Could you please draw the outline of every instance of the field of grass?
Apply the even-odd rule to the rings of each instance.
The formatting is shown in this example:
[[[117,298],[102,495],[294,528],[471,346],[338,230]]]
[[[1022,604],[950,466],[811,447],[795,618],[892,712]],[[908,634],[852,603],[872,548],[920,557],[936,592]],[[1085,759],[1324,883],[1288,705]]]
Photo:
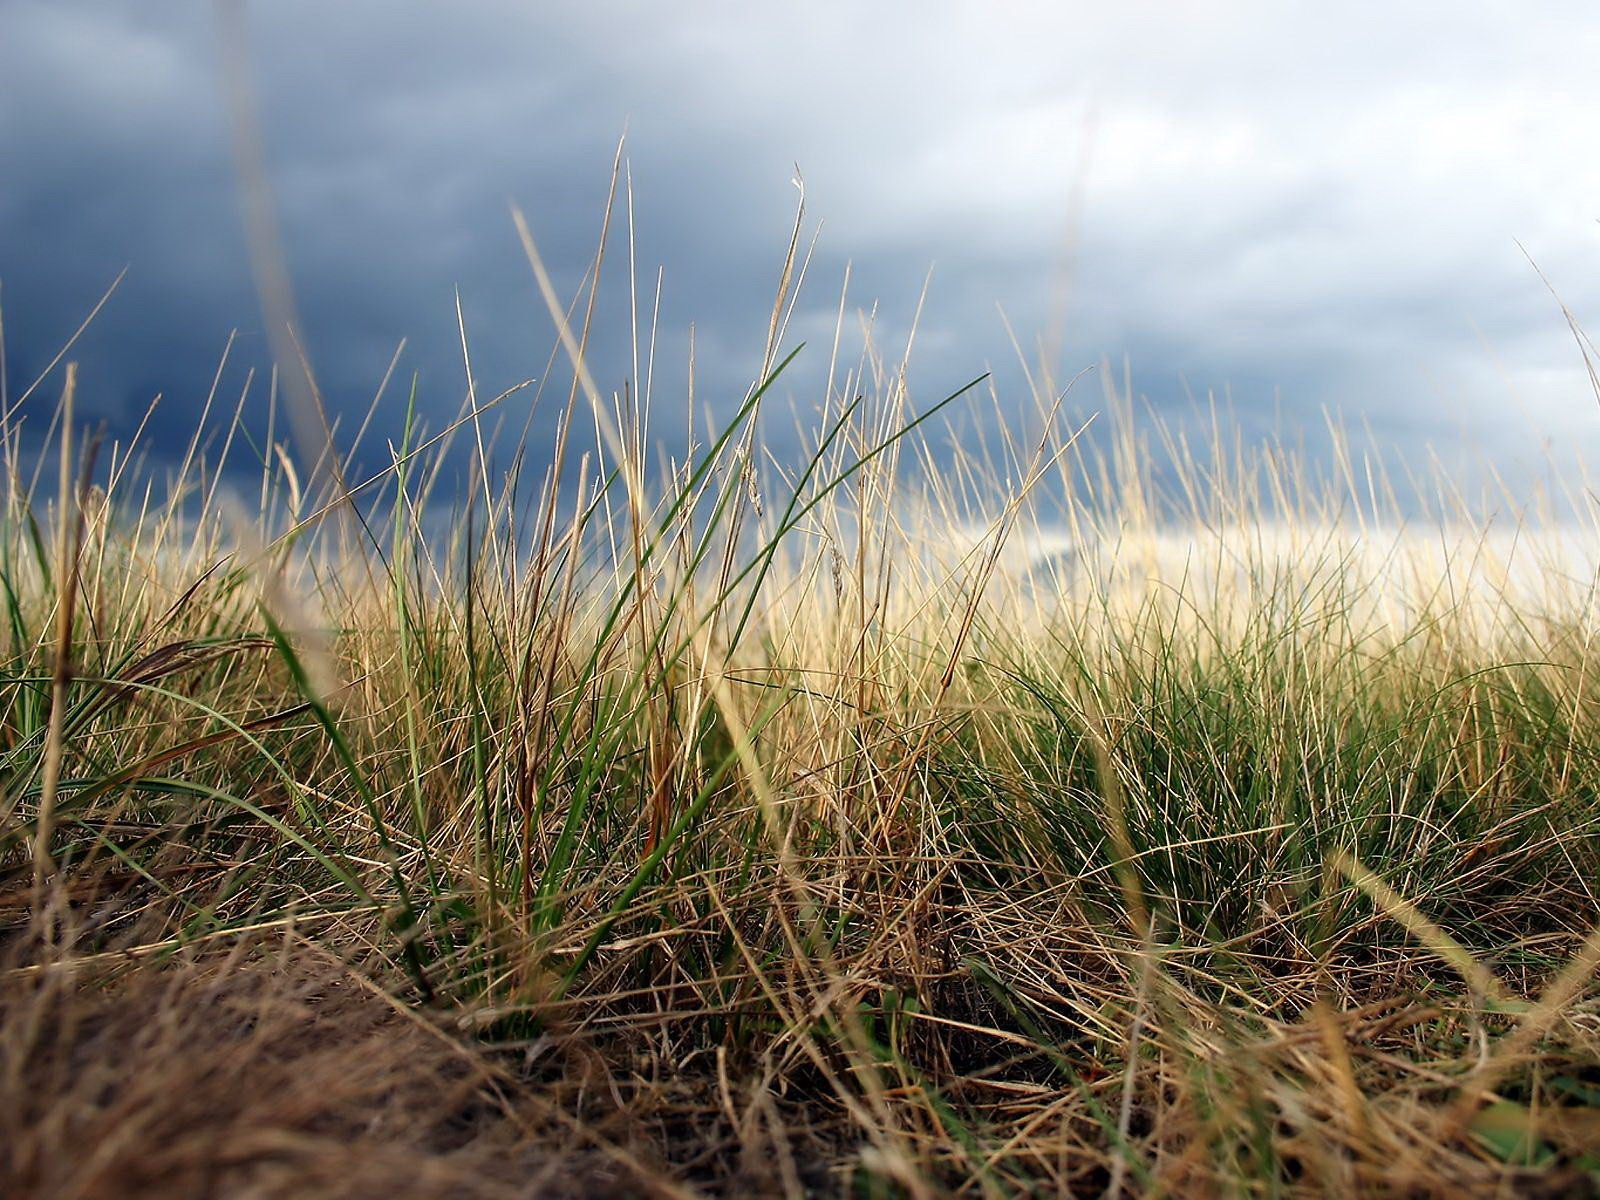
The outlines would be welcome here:
[[[1122,398],[1080,439],[1044,379],[1024,430],[934,455],[946,415],[990,400],[982,381],[950,401],[907,395],[894,364],[835,362],[804,460],[764,459],[756,419],[786,385],[781,293],[763,371],[738,414],[658,470],[644,398],[576,367],[537,399],[565,414],[551,469],[490,470],[499,405],[479,396],[450,430],[423,430],[402,394],[371,418],[389,440],[376,474],[263,451],[218,396],[180,468],[153,476],[132,447],[88,447],[58,373],[7,424],[0,541],[0,1193],[8,1196],[1025,1195],[1594,1195],[1600,1174],[1600,694],[1593,654],[1600,538],[1581,481],[1559,519],[1507,499],[1492,521],[1424,471],[1400,492],[1378,468],[1339,451],[1321,474],[1283,448],[1242,446],[1222,427],[1201,451]],[[572,368],[588,333],[549,293]],[[480,467],[459,496],[441,481],[466,447]],[[239,462],[255,459],[260,489],[241,492]]]

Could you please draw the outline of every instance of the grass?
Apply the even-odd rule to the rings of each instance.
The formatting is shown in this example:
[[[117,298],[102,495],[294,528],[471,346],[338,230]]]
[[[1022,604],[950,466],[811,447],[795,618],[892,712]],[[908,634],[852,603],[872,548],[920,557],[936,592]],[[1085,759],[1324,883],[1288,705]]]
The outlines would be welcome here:
[[[470,401],[446,431],[424,432],[414,387],[376,475],[256,444],[241,417],[204,418],[179,469],[160,482],[127,445],[89,453],[73,422],[71,371],[53,427],[58,486],[28,482],[23,429],[48,407],[27,396],[0,431],[10,485],[0,517],[0,970],[0,1192],[21,1196],[178,1195],[1593,1195],[1600,1170],[1599,714],[1592,655],[1600,531],[1505,499],[1492,523],[1424,472],[1410,500],[1338,442],[1331,475],[1273,444],[1246,448],[1221,427],[1202,451],[1123,397],[1082,437],[1043,378],[1030,432],[933,456],[942,417],[985,400],[982,379],[920,408],[874,351],[832,368],[808,453],[795,463],[763,458],[760,419],[794,368],[785,328],[805,266],[791,246],[758,378],[736,414],[656,471],[649,389],[604,389],[519,217],[569,370],[567,391],[536,390],[560,415],[550,469],[491,468],[505,401]],[[453,441],[470,440],[475,474],[454,501],[441,492]],[[241,504],[231,455],[256,457],[260,499]]]

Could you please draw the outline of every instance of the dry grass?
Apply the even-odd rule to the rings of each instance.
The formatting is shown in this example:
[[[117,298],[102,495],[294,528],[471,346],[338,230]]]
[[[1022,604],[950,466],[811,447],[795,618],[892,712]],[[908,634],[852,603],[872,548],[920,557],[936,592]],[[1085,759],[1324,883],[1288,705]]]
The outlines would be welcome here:
[[[3,1008],[0,1119],[7,1151],[0,1161],[0,1191],[12,1196],[139,1197],[222,1195],[269,1197],[635,1195],[655,1174],[598,1132],[555,1119],[546,1095],[524,1093],[502,1068],[395,1007],[361,975],[289,939],[282,944],[123,972],[113,979],[71,978],[67,969],[33,972],[8,986]]]
[[[260,504],[230,502],[222,458],[254,452],[238,415],[202,432],[163,492],[144,488],[132,447],[79,463],[65,419],[54,499],[26,482],[21,426],[1,430],[10,490],[0,522],[0,908],[7,945],[0,1018],[0,1192],[43,1195],[1592,1195],[1600,1165],[1600,989],[1595,988],[1600,746],[1592,660],[1598,532],[1525,506],[1491,524],[1439,488],[1416,509],[1352,462],[1321,481],[1286,450],[1189,446],[1121,400],[1113,436],[1081,439],[1054,401],[1041,401],[1031,432],[924,466],[930,415],[872,354],[832,370],[809,459],[762,463],[758,411],[784,373],[785,321],[803,262],[785,267],[759,387],[664,474],[650,471],[652,397],[600,389],[529,240],[572,369],[556,449],[540,479],[492,471],[496,408],[474,396],[445,440],[427,443],[410,404],[376,476],[341,465],[356,500],[304,493],[286,455],[260,454]],[[472,439],[479,470],[449,518],[437,481],[452,436]]]

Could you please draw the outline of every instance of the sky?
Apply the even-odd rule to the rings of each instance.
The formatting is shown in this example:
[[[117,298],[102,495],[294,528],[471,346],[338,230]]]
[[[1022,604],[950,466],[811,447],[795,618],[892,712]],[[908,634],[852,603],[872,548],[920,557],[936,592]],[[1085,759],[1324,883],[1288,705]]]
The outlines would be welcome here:
[[[951,3],[659,4],[271,0],[244,6],[250,74],[281,243],[310,358],[332,411],[357,424],[403,337],[400,371],[435,427],[458,411],[466,386],[456,312],[458,293],[480,396],[544,373],[554,340],[510,215],[522,209],[564,295],[574,295],[597,242],[614,153],[625,130],[642,319],[661,275],[653,409],[664,440],[682,426],[691,325],[699,405],[732,411],[760,366],[769,310],[803,177],[807,236],[819,239],[788,339],[808,342],[783,394],[803,423],[817,411],[847,267],[847,329],[875,311],[874,339],[897,361],[923,296],[910,377],[913,401],[924,405],[992,370],[1000,420],[1038,423],[1011,335],[1036,366],[1042,338],[1057,380],[1108,361],[1158,413],[1183,415],[1216,396],[1245,426],[1319,444],[1330,409],[1396,451],[1480,454],[1504,470],[1600,449],[1600,406],[1561,308],[1600,324],[1600,157],[1589,152],[1600,117],[1600,21],[1582,4]],[[32,383],[120,271],[128,275],[78,345],[81,412],[125,436],[158,392],[153,454],[180,454],[231,333],[238,333],[220,393],[231,408],[248,369],[271,359],[245,238],[216,7],[201,0],[0,0],[0,278],[9,395]],[[609,251],[592,367],[607,393],[633,375],[625,236]],[[405,384],[376,419],[383,437],[397,437]],[[1100,386],[1078,385],[1068,407],[1087,415],[1103,404]],[[532,425],[532,456],[546,452],[548,412]],[[46,420],[58,379],[27,401]]]

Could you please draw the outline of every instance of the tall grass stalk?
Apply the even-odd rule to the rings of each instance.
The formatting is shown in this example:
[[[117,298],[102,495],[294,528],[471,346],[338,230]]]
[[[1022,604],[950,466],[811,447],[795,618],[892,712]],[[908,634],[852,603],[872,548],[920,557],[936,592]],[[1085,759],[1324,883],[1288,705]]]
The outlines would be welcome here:
[[[1251,447],[1215,417],[1204,440],[1142,408],[1105,370],[1105,412],[1090,426],[1078,386],[1039,397],[1025,434],[981,378],[926,403],[871,347],[844,365],[837,336],[807,453],[763,458],[763,429],[812,352],[786,339],[808,258],[796,219],[754,383],[721,423],[656,470],[654,308],[642,344],[628,191],[633,372],[613,381],[588,357],[611,211],[582,291],[565,297],[515,214],[569,384],[549,460],[498,443],[488,415],[543,396],[548,379],[480,403],[458,301],[467,398],[456,418],[430,433],[414,382],[380,470],[337,455],[303,478],[276,436],[255,440],[248,393],[204,426],[164,481],[137,438],[74,471],[73,368],[56,414],[14,404],[0,426],[8,479],[0,519],[0,912],[10,941],[4,1028],[21,1052],[5,1086],[21,1086],[65,995],[132,996],[163,969],[184,980],[230,946],[229,971],[335,953],[389,1004],[471,1061],[505,1112],[543,1114],[482,1161],[538,1138],[645,1190],[889,1195],[1438,1193],[1591,1179],[1600,1168],[1596,959],[1600,720],[1591,674],[1600,529],[1506,495],[1490,516],[1423,472],[1411,496],[1334,432],[1331,472],[1276,442]],[[62,475],[54,493],[26,480],[22,421],[51,424]],[[453,508],[440,487],[469,426],[471,475]],[[234,499],[249,455],[262,492],[245,517]],[[1001,432],[944,443],[940,431],[961,421]],[[71,965],[64,992],[25,992]],[[13,1182],[45,1178],[22,1149]],[[52,937],[24,936],[48,912]]]

